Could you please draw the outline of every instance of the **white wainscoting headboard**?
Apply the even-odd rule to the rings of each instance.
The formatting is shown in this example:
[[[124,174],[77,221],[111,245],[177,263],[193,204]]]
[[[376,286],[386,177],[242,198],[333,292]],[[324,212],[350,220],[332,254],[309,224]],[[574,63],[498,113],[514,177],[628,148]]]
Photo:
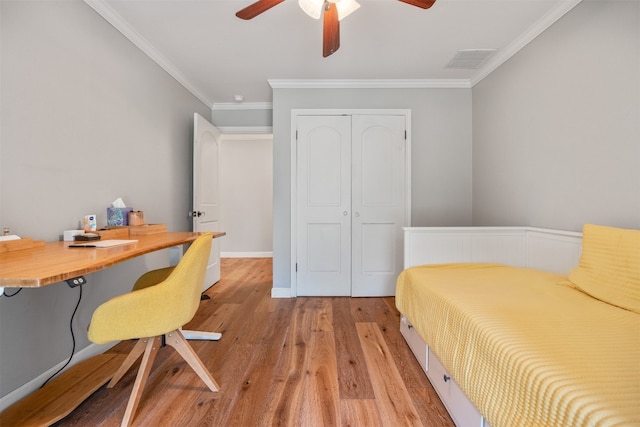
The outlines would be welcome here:
[[[404,268],[426,264],[459,263],[473,262],[488,263],[497,263],[515,266],[526,267],[567,275],[578,263],[581,250],[581,233],[567,231],[526,227],[404,227]]]

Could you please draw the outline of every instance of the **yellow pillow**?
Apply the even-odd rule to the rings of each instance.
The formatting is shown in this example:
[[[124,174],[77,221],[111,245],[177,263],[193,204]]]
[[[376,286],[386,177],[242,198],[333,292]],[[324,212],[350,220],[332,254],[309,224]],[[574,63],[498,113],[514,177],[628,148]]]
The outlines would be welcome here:
[[[640,230],[624,229],[588,224],[583,227],[582,250],[579,265],[570,273],[569,280],[580,290],[598,299],[613,305],[635,312],[640,314]]]

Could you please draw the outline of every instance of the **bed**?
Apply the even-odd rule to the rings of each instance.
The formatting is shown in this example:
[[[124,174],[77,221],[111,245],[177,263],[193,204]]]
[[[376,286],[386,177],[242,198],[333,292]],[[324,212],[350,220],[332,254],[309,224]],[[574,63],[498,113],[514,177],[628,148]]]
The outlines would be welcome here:
[[[640,425],[640,230],[627,230],[585,224],[582,240],[579,234],[527,228],[405,229],[405,269],[397,279],[396,305],[402,315],[400,330],[458,426],[621,426]]]

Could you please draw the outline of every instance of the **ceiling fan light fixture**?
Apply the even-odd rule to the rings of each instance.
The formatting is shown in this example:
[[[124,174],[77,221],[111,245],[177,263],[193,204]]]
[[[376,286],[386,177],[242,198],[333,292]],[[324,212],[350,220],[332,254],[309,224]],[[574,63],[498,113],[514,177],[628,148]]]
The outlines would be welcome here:
[[[306,14],[315,19],[319,19],[323,16],[323,57],[329,56],[337,51],[340,46],[340,21],[359,8],[360,4],[355,0],[298,0],[299,6]],[[258,0],[236,13],[237,18],[248,20],[253,18],[283,2],[285,0]],[[426,9],[432,6],[437,0],[399,0],[415,6]]]
[[[300,8],[309,16],[314,19],[320,19],[324,5],[325,0],[298,0]],[[341,20],[359,8],[361,5],[354,0],[334,0],[330,3],[335,3],[337,9],[339,21]]]
[[[302,10],[313,19],[320,19],[322,13],[322,9],[324,4],[324,0],[298,0],[299,5]]]
[[[341,20],[359,8],[361,5],[354,0],[336,0],[335,3],[337,7],[338,14],[339,20]]]

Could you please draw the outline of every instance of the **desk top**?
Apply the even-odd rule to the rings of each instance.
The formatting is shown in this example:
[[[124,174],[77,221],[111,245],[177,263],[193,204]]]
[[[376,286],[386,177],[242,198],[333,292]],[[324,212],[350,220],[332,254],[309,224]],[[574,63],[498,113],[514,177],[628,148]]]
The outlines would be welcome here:
[[[0,253],[0,286],[11,287],[41,287],[83,275],[95,272],[135,257],[159,250],[192,242],[202,233],[188,232],[169,232],[132,237],[138,242],[106,248],[68,248],[73,242],[51,242],[39,247]],[[225,232],[212,232],[214,238],[224,236]]]

